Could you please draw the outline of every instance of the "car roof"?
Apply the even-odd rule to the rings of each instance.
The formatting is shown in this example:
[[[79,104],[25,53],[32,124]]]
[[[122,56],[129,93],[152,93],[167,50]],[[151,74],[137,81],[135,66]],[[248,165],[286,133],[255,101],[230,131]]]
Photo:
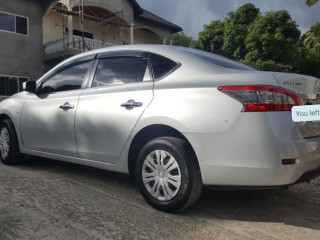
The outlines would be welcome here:
[[[75,56],[68,59],[65,63],[92,55],[111,52],[116,51],[145,51],[154,53],[165,56],[179,62],[183,64],[188,62],[199,61],[208,64],[212,65],[217,65],[214,67],[231,69],[238,70],[248,70],[255,71],[257,70],[246,65],[232,60],[219,55],[207,52],[201,50],[183,47],[177,46],[165,45],[143,44],[138,44],[136,45],[124,45],[108,47],[86,52]]]

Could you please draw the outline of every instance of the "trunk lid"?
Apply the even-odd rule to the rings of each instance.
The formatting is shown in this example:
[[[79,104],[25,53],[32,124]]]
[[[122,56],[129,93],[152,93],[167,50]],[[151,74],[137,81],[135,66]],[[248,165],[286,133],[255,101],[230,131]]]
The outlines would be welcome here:
[[[304,75],[289,73],[280,73],[276,72],[272,73],[281,87],[296,91],[298,92],[301,98],[304,105],[311,105],[320,104],[320,79],[313,77]],[[298,126],[303,137],[306,138],[316,137],[320,136],[320,121],[310,121],[304,122],[296,123]]]

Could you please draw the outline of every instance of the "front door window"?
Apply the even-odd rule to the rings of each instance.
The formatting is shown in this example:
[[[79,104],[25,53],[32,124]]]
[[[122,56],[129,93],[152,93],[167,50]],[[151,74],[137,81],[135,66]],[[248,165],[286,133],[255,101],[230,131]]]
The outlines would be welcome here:
[[[84,63],[80,63],[74,64],[70,66],[64,67],[57,72],[50,76],[46,79],[40,83],[40,85],[36,91],[40,94],[47,94],[57,92],[67,91],[81,89],[84,80],[87,72],[90,65],[90,62],[82,62]]]

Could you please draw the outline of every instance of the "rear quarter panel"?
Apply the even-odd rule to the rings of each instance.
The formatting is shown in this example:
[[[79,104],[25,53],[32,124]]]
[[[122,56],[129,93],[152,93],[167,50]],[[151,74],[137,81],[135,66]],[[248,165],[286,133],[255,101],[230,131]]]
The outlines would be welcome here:
[[[169,89],[160,89],[154,91],[154,99],[141,118],[139,124],[141,127],[155,124],[162,124],[172,127],[181,132],[196,132],[200,133],[213,132],[225,132],[235,123],[242,108],[242,104],[235,100],[218,91],[215,87],[210,88],[191,88]]]
[[[216,89],[220,86],[231,85],[272,85],[279,86],[271,73],[228,70],[221,71],[216,73],[214,70],[205,74],[194,71],[194,74],[189,74],[191,66],[186,66],[179,69],[164,79],[155,82],[154,93],[154,99],[141,118],[137,127],[141,127],[153,124],[162,124],[170,126],[181,132],[208,133],[219,133],[227,131],[234,125],[238,118],[243,106],[241,103]]]

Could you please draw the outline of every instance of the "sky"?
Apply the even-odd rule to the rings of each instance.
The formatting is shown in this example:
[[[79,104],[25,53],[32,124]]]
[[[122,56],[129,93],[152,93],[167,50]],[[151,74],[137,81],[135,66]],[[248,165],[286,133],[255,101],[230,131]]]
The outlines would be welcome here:
[[[235,10],[244,4],[249,2],[254,4],[258,9],[259,7],[261,13],[272,11],[282,10],[284,9],[288,11],[291,16],[296,22],[302,33],[306,32],[310,27],[317,22],[320,22],[320,2],[316,5],[310,8],[305,5],[305,0],[137,0],[137,1],[141,7],[183,28],[183,31],[186,35],[191,36],[196,39],[198,38],[198,33],[203,29],[203,25],[209,23],[214,20],[224,20],[228,13]]]

